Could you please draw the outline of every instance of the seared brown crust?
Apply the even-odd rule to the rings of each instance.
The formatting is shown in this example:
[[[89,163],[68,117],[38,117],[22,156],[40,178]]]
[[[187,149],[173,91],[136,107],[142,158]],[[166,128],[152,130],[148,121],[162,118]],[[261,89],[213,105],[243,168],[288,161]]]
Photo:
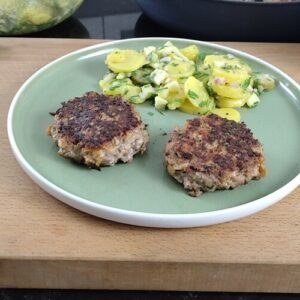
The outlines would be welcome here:
[[[48,127],[48,133],[57,145],[59,149],[58,154],[66,158],[70,158],[74,160],[85,164],[90,167],[99,167],[105,165],[113,165],[119,161],[128,162],[132,160],[134,155],[139,152],[142,153],[146,150],[146,145],[149,139],[148,133],[143,122],[142,122],[139,114],[135,109],[133,105],[124,100],[119,97],[101,95],[95,92],[89,92],[82,97],[78,97],[67,102],[62,103],[62,107],[53,114],[55,119],[53,123]]]
[[[187,188],[190,194],[197,195],[202,191],[212,191],[216,189],[232,188],[245,183],[252,179],[258,179],[266,174],[262,147],[258,140],[254,138],[250,129],[243,123],[237,123],[212,114],[187,121],[183,129],[176,129],[173,131],[166,147],[165,155],[168,172],[173,176]]]
[[[87,148],[92,149],[98,148],[115,137],[123,134],[141,124],[141,120],[136,113],[132,105],[118,97],[108,96],[102,95],[95,92],[90,92],[82,97],[78,97],[62,104],[62,107],[57,110],[55,114],[57,122],[58,129],[57,133],[64,136],[67,140],[67,142]]]

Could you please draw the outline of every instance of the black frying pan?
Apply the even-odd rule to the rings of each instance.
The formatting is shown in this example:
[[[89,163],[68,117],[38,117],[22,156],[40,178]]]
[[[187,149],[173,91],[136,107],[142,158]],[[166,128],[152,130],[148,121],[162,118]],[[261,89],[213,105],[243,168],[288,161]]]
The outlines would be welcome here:
[[[227,40],[246,41],[269,42],[300,42],[300,1],[276,3],[277,2],[252,2],[212,0],[136,0],[147,16],[165,27],[180,33],[182,36],[195,38],[205,40]]]

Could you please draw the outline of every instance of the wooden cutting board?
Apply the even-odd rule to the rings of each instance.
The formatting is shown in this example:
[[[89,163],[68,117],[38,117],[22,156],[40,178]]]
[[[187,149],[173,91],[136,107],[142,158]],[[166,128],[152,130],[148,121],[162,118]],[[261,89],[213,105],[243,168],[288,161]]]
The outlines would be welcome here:
[[[0,38],[0,177],[0,287],[31,288],[72,288],[170,290],[284,292],[300,292],[300,187],[279,203],[262,212],[242,220],[210,227],[189,229],[157,229],[141,228],[119,224],[94,217],[71,208],[44,192],[25,175],[12,155],[6,133],[6,120],[8,108],[14,95],[23,82],[38,69],[54,59],[73,50],[105,41],[93,40],[83,40]],[[275,65],[300,82],[300,44],[221,43],[258,56]]]

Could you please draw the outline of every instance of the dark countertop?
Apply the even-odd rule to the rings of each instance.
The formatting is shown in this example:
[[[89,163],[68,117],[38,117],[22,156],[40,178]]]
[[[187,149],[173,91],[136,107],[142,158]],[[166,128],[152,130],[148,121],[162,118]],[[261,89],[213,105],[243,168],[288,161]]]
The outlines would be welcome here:
[[[256,293],[258,294],[250,293],[221,293],[189,292],[157,292],[135,291],[110,291],[102,290],[104,291],[68,290],[32,290],[30,289],[26,290],[22,289],[18,290],[12,289],[2,289],[0,292],[0,300],[65,300],[69,299],[76,300],[83,299],[94,300],[99,299],[112,300],[116,299],[125,300],[197,300],[296,300],[300,299],[300,295],[286,294],[268,294]]]
[[[126,38],[152,36],[166,36],[179,37],[179,35],[166,29],[155,23],[143,14],[141,10],[134,0],[86,0],[73,17],[66,20],[62,23],[50,29],[37,33],[24,36],[33,37],[75,38],[123,39]],[[300,295],[284,294],[224,293],[186,292],[160,292],[138,291],[110,291],[70,290],[48,290],[16,289],[0,289],[0,300],[20,300],[18,299],[35,300],[88,299],[90,300],[97,299],[141,299],[187,300],[192,299],[221,300],[293,300],[300,299]]]

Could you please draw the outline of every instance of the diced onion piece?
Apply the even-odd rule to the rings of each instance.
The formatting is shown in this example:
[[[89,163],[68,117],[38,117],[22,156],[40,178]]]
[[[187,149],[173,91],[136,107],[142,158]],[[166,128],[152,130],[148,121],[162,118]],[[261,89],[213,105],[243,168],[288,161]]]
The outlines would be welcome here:
[[[139,95],[142,100],[146,100],[152,97],[156,93],[154,88],[149,84],[142,86],[141,89],[141,93]]]
[[[163,110],[165,110],[165,108],[168,103],[169,102],[165,99],[159,96],[156,96],[155,99],[155,108],[160,111]]]
[[[256,106],[260,101],[259,97],[254,93],[247,99],[247,101],[246,102],[248,107],[251,107],[249,108]]]
[[[180,90],[180,86],[178,82],[179,81],[171,80],[164,86],[168,88],[169,92],[178,92]]]
[[[164,70],[159,69],[155,69],[150,75],[150,80],[157,85],[159,85],[164,82],[167,78],[168,77],[168,73]]]
[[[152,46],[147,46],[149,47],[144,47],[144,53],[146,57],[151,53],[156,51],[156,47]]]
[[[160,57],[169,56],[173,57],[174,59],[184,61],[188,61],[188,58],[183,55],[178,48],[174,46],[171,42],[166,42],[163,47],[158,49],[158,51],[157,51],[160,56]]]

